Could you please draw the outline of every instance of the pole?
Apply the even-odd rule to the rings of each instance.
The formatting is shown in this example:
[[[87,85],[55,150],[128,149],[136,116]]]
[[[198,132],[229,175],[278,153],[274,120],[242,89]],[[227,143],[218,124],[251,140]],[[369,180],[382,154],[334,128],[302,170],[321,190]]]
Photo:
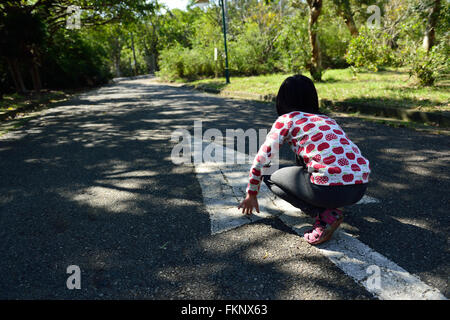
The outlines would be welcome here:
[[[229,75],[228,60],[227,44],[226,33],[226,29],[225,10],[225,1],[227,0],[220,0],[221,5],[222,9],[223,30],[224,38],[225,59],[225,72],[226,82],[227,84],[230,83]]]

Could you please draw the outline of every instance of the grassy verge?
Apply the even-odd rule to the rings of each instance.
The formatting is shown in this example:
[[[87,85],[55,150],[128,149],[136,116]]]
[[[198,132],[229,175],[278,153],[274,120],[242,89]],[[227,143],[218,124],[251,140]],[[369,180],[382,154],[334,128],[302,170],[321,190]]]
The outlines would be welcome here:
[[[360,119],[364,121],[372,122],[386,125],[391,127],[400,128],[408,128],[414,130],[428,133],[432,134],[445,135],[450,136],[450,128],[441,127],[437,128],[437,127],[430,124],[424,123],[419,123],[415,122],[383,117],[360,114],[359,112],[353,113],[348,113],[336,112],[328,110],[331,115],[332,116],[336,115],[346,117],[355,117]]]
[[[355,76],[349,68],[339,70],[328,70],[324,73],[323,82],[315,83],[320,99],[331,101],[336,104],[349,104],[399,108],[416,111],[436,112],[441,111],[450,111],[450,81],[441,81],[433,87],[421,88],[416,87],[406,71],[391,69],[374,73],[370,72],[359,73]],[[249,77],[231,77],[231,84],[226,84],[223,78],[197,80],[187,83],[199,87],[217,90],[224,94],[243,93],[257,94],[267,96],[275,96],[283,80],[290,75],[284,74],[272,74]]]
[[[32,93],[24,95],[15,94],[5,94],[0,101],[0,136],[16,128],[20,127],[31,119],[36,117],[39,112],[57,105],[59,103],[67,100],[73,95],[74,91],[54,91],[48,90],[43,92],[39,95]]]
[[[26,113],[35,111],[39,109],[42,109],[50,105],[50,104],[66,100],[70,96],[70,92],[58,91],[52,91],[44,91],[38,95],[33,93],[25,95],[21,95],[16,93],[10,94],[5,94],[0,101],[0,116],[11,118],[14,118],[21,113]]]

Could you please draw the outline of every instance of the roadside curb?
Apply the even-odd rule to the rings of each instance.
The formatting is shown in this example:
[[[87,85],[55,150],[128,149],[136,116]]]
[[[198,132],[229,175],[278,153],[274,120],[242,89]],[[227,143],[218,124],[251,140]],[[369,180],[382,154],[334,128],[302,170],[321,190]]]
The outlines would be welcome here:
[[[349,112],[358,112],[362,114],[383,117],[393,118],[405,121],[410,121],[422,123],[432,123],[436,124],[440,127],[450,127],[450,112],[426,112],[387,107],[380,107],[368,105],[351,103],[352,104],[346,103],[335,102],[328,100],[321,100],[321,106],[328,107],[334,111]]]
[[[192,89],[209,93],[220,94],[220,95],[229,97],[234,98],[240,98],[244,99],[261,101],[268,102],[272,102],[276,101],[276,96],[271,94],[265,95],[258,94],[254,93],[244,92],[239,92],[235,91],[231,93],[227,92],[222,92],[218,89],[212,88],[205,86],[200,86],[202,85],[197,86],[186,84],[184,84],[180,86],[182,87]]]
[[[320,106],[328,108],[334,111],[343,112],[358,112],[362,114],[375,116],[392,118],[407,121],[411,121],[425,124],[426,123],[432,123],[436,124],[440,127],[450,127],[450,112],[428,112],[400,109],[401,108],[383,107],[362,104],[337,102],[325,99],[320,99]],[[210,93],[219,94],[226,97],[254,100],[266,102],[276,102],[276,95],[271,94],[265,95],[243,92],[221,92],[219,89],[211,88],[204,86],[197,86],[186,84],[180,85],[182,87]]]

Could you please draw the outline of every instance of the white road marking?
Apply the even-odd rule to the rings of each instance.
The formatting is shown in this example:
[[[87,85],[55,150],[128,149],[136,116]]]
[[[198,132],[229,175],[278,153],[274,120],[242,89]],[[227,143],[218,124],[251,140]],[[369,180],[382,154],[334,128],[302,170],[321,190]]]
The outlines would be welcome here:
[[[303,237],[304,232],[311,227],[311,218],[302,213],[299,209],[273,195],[263,183],[258,198],[260,212],[249,217],[244,215],[236,208],[245,195],[245,188],[248,182],[249,164],[239,165],[230,165],[214,162],[204,162],[195,164],[195,169],[203,194],[205,206],[210,215],[211,223],[211,233],[216,234],[270,216],[276,216],[299,235]],[[347,233],[339,229],[330,241],[315,247],[319,251],[355,281],[379,299],[393,300],[397,299],[406,300],[444,300],[448,299],[440,291],[422,282],[417,276],[409,274],[407,271]],[[357,204],[376,203],[380,201],[372,197],[366,196]],[[374,278],[373,267],[378,268],[380,277],[378,279]],[[237,152],[224,147],[223,154],[227,152]],[[209,143],[197,141],[193,143],[202,143],[205,148]],[[373,279],[379,281],[379,285],[374,285]]]
[[[361,204],[374,203],[378,203],[381,202],[377,199],[376,198],[365,195],[364,195],[362,199],[355,204]]]
[[[258,200],[260,209],[260,213],[256,213],[250,216],[245,216],[237,208],[238,204],[244,198],[248,175],[249,165],[228,165],[223,163],[209,162],[204,162],[200,163],[195,163],[195,171],[201,187],[205,205],[210,215],[211,225],[211,234],[215,234],[238,227],[244,224],[252,222],[274,215],[280,215],[279,209],[271,207],[271,198],[276,198],[265,185],[261,185],[260,196]],[[236,153],[239,157],[244,155],[224,147],[224,157],[227,152]],[[204,142],[200,142],[203,146],[202,151],[208,145]],[[198,141],[193,143],[199,143]]]
[[[331,240],[316,247],[319,251],[355,281],[379,299],[388,300],[443,300],[447,298],[436,289],[431,287],[424,283],[417,277],[408,273],[407,271],[347,233],[338,228]],[[281,199],[276,199],[275,204],[284,212],[279,217],[285,224],[289,226],[298,234],[303,236],[304,232],[311,227],[311,219],[303,214],[296,208]],[[375,287],[372,282],[374,278],[371,269],[374,266],[378,268],[380,277],[378,280],[380,285]]]

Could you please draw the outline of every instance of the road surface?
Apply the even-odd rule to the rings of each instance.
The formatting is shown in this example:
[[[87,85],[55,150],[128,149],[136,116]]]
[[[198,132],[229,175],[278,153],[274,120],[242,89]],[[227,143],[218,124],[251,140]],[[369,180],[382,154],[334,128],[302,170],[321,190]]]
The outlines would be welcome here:
[[[321,248],[312,247],[302,240],[291,223],[281,217],[282,211],[220,232],[212,232],[211,212],[196,164],[175,165],[170,158],[174,144],[170,136],[176,129],[186,129],[193,133],[194,121],[202,121],[203,130],[214,128],[224,132],[228,129],[269,129],[276,115],[272,104],[225,98],[156,82],[151,78],[121,81],[78,96],[74,99],[46,111],[20,129],[0,137],[0,298],[11,299],[371,299],[380,298],[330,260]],[[373,172],[367,194],[373,201],[348,207],[342,232],[389,260],[433,291],[448,297],[448,260],[450,146],[449,137],[418,132],[405,128],[394,128],[349,117],[337,116],[337,120],[371,162]],[[81,289],[69,290],[66,285],[69,265],[79,266],[81,273]],[[288,148],[282,148],[280,165],[291,165],[293,159]]]

